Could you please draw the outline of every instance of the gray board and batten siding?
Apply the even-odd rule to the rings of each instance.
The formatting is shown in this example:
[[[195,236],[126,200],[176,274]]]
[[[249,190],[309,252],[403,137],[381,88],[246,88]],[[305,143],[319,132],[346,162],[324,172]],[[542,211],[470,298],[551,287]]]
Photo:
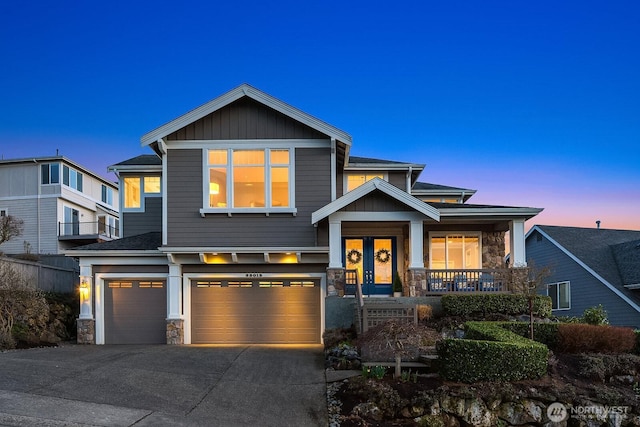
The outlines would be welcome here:
[[[165,140],[230,140],[263,139],[327,139],[327,136],[287,116],[248,97],[244,97],[202,118],[167,136]]]
[[[548,266],[552,273],[544,282],[549,283],[554,283],[566,281],[570,281],[570,310],[554,310],[554,314],[560,316],[582,316],[585,309],[602,304],[607,311],[610,324],[621,326],[631,326],[640,329],[640,314],[632,307],[580,265],[543,236],[536,232],[526,240],[526,252],[528,261],[531,265],[541,267]],[[544,288],[541,293],[547,293]]]
[[[202,185],[203,175],[203,151],[198,149],[172,149],[167,156],[167,209],[168,233],[167,245],[172,246],[229,246],[232,241],[234,246],[287,246],[310,247],[316,245],[316,231],[311,222],[311,213],[331,202],[330,148],[295,148],[295,201],[296,215],[281,213],[234,214],[228,217],[227,213],[200,215],[203,201]]]

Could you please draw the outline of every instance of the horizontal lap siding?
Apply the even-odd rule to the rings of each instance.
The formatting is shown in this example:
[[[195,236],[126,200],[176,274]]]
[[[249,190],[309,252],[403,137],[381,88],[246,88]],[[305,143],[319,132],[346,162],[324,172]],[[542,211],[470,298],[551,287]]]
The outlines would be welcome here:
[[[550,267],[551,275],[544,283],[553,283],[565,281],[570,281],[571,310],[554,310],[554,314],[561,316],[582,316],[585,309],[602,304],[608,314],[610,324],[640,327],[640,314],[586,270],[545,238],[538,242],[536,233],[532,233],[526,241],[526,253],[529,264],[535,268]],[[546,289],[542,289],[541,293],[546,293]]]
[[[147,197],[144,199],[144,212],[125,212],[122,214],[123,228],[123,237],[127,237],[152,232],[162,232],[162,197]]]
[[[296,216],[289,214],[234,214],[230,217],[225,214],[209,214],[202,218],[199,213],[203,201],[202,188],[202,150],[169,150],[167,160],[168,228],[168,246],[315,246],[315,230],[311,222],[311,213],[330,202],[330,148],[308,149],[297,148],[295,152],[296,190],[296,207],[298,211]]]

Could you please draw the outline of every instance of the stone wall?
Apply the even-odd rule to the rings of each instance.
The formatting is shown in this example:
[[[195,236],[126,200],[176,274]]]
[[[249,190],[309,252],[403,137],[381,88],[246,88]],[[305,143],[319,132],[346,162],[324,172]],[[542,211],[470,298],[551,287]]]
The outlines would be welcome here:
[[[502,268],[506,265],[504,263],[505,249],[505,232],[482,232],[482,268]]]
[[[330,296],[343,296],[345,288],[345,268],[327,268],[327,294]]]
[[[77,344],[95,344],[95,319],[77,319]]]
[[[184,344],[184,319],[167,319],[166,339],[168,345],[177,345]]]

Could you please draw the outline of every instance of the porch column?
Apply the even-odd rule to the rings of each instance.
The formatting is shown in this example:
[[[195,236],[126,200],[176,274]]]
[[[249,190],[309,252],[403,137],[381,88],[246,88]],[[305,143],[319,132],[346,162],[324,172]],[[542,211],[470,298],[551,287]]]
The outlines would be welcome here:
[[[184,344],[184,321],[181,310],[182,304],[182,295],[181,291],[182,283],[182,273],[181,264],[169,263],[169,274],[167,286],[168,310],[166,336],[167,344]]]
[[[510,258],[512,267],[523,267],[527,266],[525,248],[525,219],[510,220]]]
[[[341,220],[332,219],[330,215],[329,220],[329,249],[330,253],[329,264],[329,268],[343,268],[342,261],[342,248],[341,225]]]
[[[92,310],[93,306],[93,297],[94,291],[93,282],[92,265],[84,265],[80,264],[80,286],[79,290],[80,302],[80,313],[77,322],[77,344],[95,344],[95,321]]]
[[[423,241],[424,237],[423,230],[423,221],[414,221],[413,219],[410,223],[410,231],[409,236],[410,242],[409,257],[410,255],[409,269],[424,268]]]

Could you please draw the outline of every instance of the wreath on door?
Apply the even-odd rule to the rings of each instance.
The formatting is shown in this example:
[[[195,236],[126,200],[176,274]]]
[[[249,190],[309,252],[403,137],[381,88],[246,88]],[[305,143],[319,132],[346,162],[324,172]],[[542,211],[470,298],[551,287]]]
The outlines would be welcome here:
[[[362,253],[356,249],[351,249],[347,254],[347,261],[351,264],[359,264],[362,259]]]
[[[391,259],[391,254],[389,250],[384,248],[379,250],[375,253],[375,258],[377,262],[381,264],[385,264],[389,262]]]

